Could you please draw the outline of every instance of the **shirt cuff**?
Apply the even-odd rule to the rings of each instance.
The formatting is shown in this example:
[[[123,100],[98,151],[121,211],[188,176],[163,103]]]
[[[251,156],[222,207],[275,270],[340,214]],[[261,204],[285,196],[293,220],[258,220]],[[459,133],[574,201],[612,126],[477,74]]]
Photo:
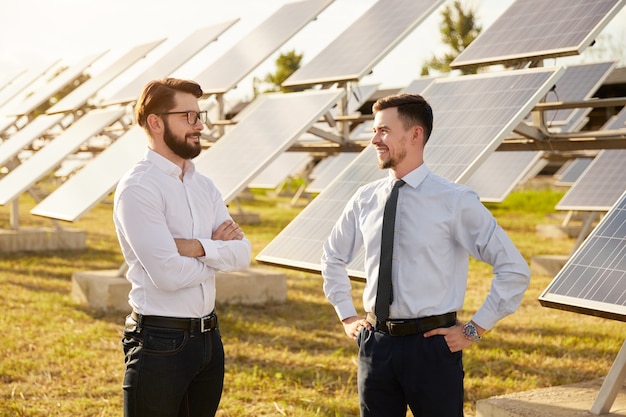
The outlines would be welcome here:
[[[355,308],[352,302],[351,301],[347,301],[345,302],[339,303],[339,304],[335,306],[335,310],[340,320],[343,320],[349,317],[357,316],[357,313]]]

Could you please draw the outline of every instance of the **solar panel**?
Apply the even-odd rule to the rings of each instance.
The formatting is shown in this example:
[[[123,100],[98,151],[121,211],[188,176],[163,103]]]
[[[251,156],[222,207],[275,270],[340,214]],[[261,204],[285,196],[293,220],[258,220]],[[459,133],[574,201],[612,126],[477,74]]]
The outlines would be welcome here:
[[[555,69],[535,69],[528,70],[437,79],[422,92],[434,108],[435,128],[426,147],[426,165],[459,180],[473,171],[469,166],[479,164],[499,143],[527,113],[554,83],[562,72]],[[365,148],[351,164],[260,252],[256,259],[260,262],[319,272],[322,247],[336,221],[348,200],[361,185],[388,175],[387,171],[377,168],[375,149],[370,145]],[[348,266],[350,276],[355,279],[364,279],[362,250]],[[429,147],[436,147],[435,152],[428,153]]]
[[[554,89],[549,92],[546,101],[551,101],[554,97],[554,101],[565,102],[579,101],[591,98],[596,91],[615,68],[615,61],[607,62],[573,65],[566,67],[564,74],[557,82]],[[546,111],[544,115],[548,127],[561,126],[562,131],[571,131],[571,127],[575,125],[580,118],[584,117],[589,113],[591,109],[561,109]]]
[[[119,103],[127,103],[136,100],[144,86],[150,81],[154,79],[160,79],[168,76],[190,59],[206,46],[215,40],[239,20],[235,19],[204,27],[195,31],[181,41],[143,71],[130,81],[126,83],[117,91],[104,98],[101,103],[102,106]]]
[[[85,105],[89,99],[93,96],[104,86],[164,41],[164,39],[155,41],[135,46],[109,66],[80,85],[47,110],[46,113],[51,114],[76,111]]]
[[[312,180],[306,188],[306,192],[311,193],[320,193],[345,169],[357,158],[360,152],[343,152],[335,155],[331,155],[320,161],[311,174]]]
[[[476,191],[483,202],[490,202],[497,203],[502,202],[513,189],[526,175],[530,169],[542,159],[542,152],[534,151],[499,151],[491,154],[478,168],[464,184]]]
[[[103,109],[91,111],[74,123],[55,138],[0,180],[0,205],[4,205],[13,200],[61,163],[66,156],[76,150],[92,136],[97,134],[124,115],[125,109],[120,108],[116,109]]]
[[[237,117],[237,124],[214,144],[195,159],[196,168],[200,172],[210,177],[220,191],[225,202],[229,202],[248,185],[251,179],[272,162],[276,157],[287,149],[293,142],[325,113],[346,93],[342,90],[318,90],[286,94],[279,93],[262,95],[244,109]]]
[[[362,105],[377,91],[378,84],[358,84],[348,89],[348,100],[346,108],[347,115],[351,115],[357,112]],[[315,134],[307,132],[300,137],[297,141],[304,142],[318,142],[322,139]],[[313,125],[325,131],[329,125],[325,122],[320,122]],[[337,106],[336,106],[331,109],[330,114],[334,117],[341,115]],[[366,121],[355,128],[360,131],[361,129],[368,125]],[[354,130],[350,134],[358,134]],[[371,124],[369,124],[370,132],[371,130]]]
[[[613,206],[626,188],[626,172],[623,168],[623,162],[626,157],[626,150],[620,149],[606,149],[600,151],[578,178],[555,207],[558,210],[606,211]],[[601,129],[606,130],[622,129],[626,120],[626,106],[620,112],[609,119]]]
[[[571,186],[582,174],[588,167],[593,160],[593,157],[582,157],[568,161],[570,162],[564,170],[560,174],[557,181],[556,180],[555,185],[560,186]]]
[[[612,116],[605,124],[602,129],[609,130],[622,129],[626,128],[626,107],[623,107],[617,114]]]
[[[70,66],[54,78],[43,87],[37,90],[24,101],[10,106],[4,107],[3,110],[7,115],[27,115],[43,104],[49,101],[52,96],[67,86],[83,74],[86,69],[91,66],[94,62],[107,53],[107,51],[103,51],[86,57],[74,64]]]
[[[34,119],[22,129],[14,134],[8,139],[0,143],[0,167],[4,166],[7,162],[16,156],[21,150],[29,145],[39,138],[49,129],[60,122],[64,116],[61,115],[40,115]]]
[[[23,69],[21,70],[11,70],[0,77],[0,93],[20,76],[26,72],[27,71]]]
[[[233,88],[255,68],[292,37],[302,28],[331,4],[335,0],[309,0],[290,3],[284,5],[219,58],[192,79],[199,82],[206,94],[216,94],[225,93]]]
[[[315,84],[346,81],[357,81],[370,72],[378,62],[441,4],[444,0],[380,0],[370,8],[320,53],[290,76],[281,86],[288,88],[306,86]]]
[[[559,210],[602,211],[607,211],[613,206],[626,188],[626,171],[623,166],[626,159],[626,149],[608,149],[600,151],[587,168],[557,204],[555,208]]]
[[[10,101],[12,105],[13,100],[18,100],[19,94],[23,92],[23,90],[40,78],[48,71],[58,64],[60,60],[55,61],[41,66],[32,67],[18,77],[9,85],[4,88],[0,92],[0,114],[5,114],[4,108]]]
[[[552,68],[536,68],[524,70],[488,73],[461,77],[441,78],[430,84],[423,93],[432,106],[435,117],[435,127],[424,153],[425,161],[432,171],[455,182],[465,182],[472,173],[500,144],[531,110],[553,85],[563,73],[562,69]]]
[[[303,152],[285,152],[279,156],[249,182],[248,187],[252,188],[271,189],[275,189],[279,187],[283,181],[304,171],[313,158],[309,153]]]
[[[79,171],[62,184],[58,188],[31,210],[31,214],[71,222],[76,221],[89,210],[113,191],[119,180],[134,164],[140,160],[148,145],[148,141],[144,131],[139,125],[135,125],[126,132]]]
[[[352,163],[311,202],[257,255],[256,260],[262,263],[286,266],[292,268],[308,271],[320,272],[321,268],[320,261],[322,253],[322,245],[328,237],[339,215],[343,210],[348,200],[360,185],[385,177],[388,173],[384,170],[378,169],[376,165],[376,153],[373,146],[369,145],[360,153]],[[348,267],[350,276],[357,279],[365,279],[363,268],[363,251],[360,251]]]
[[[464,50],[457,57],[451,64],[451,68],[457,68],[501,64],[510,65],[543,59],[563,56],[578,55],[594,42],[597,36],[608,22],[617,14],[624,4],[624,0],[554,0],[550,1],[540,0],[517,0]]]
[[[626,192],[619,197],[614,205],[570,258],[548,286],[539,297],[540,303],[544,306],[621,321],[626,321],[626,256]]]

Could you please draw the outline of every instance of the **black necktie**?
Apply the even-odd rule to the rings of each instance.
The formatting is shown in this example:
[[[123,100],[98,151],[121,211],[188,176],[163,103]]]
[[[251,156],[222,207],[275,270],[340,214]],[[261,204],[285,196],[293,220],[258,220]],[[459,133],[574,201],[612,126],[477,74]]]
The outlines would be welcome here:
[[[378,322],[384,322],[389,317],[389,305],[393,302],[392,281],[391,275],[392,271],[393,245],[396,210],[399,188],[406,183],[400,179],[395,182],[384,209],[381,244],[379,275],[376,300],[375,309],[375,314]]]

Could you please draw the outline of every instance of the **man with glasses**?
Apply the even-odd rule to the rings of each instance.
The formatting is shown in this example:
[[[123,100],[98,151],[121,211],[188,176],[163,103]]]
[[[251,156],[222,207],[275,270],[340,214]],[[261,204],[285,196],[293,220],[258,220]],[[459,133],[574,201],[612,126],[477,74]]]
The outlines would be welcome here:
[[[128,267],[127,278],[132,284],[128,299],[133,312],[127,317],[122,342],[125,354],[124,401],[124,417],[151,416],[215,416],[221,397],[224,375],[224,352],[215,309],[215,271],[231,271],[248,268],[250,262],[251,245],[230,215],[220,193],[210,179],[197,172],[191,160],[201,152],[200,135],[206,121],[206,111],[200,111],[198,100],[203,94],[201,86],[191,81],[170,78],[151,82],[146,85],[135,107],[135,120],[146,132],[149,142],[145,157],[120,180],[114,198],[114,221],[120,245]]]

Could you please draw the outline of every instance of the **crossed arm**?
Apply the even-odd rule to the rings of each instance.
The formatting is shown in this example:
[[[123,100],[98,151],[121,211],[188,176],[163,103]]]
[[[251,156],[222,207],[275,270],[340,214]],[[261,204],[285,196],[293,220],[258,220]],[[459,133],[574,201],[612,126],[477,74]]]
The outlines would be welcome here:
[[[226,220],[214,231],[211,237],[212,240],[220,240],[224,241],[235,240],[243,240],[244,234],[241,230],[238,224],[231,220]],[[174,238],[175,242],[180,255],[190,257],[200,257],[205,256],[204,249],[199,240],[195,239]]]

